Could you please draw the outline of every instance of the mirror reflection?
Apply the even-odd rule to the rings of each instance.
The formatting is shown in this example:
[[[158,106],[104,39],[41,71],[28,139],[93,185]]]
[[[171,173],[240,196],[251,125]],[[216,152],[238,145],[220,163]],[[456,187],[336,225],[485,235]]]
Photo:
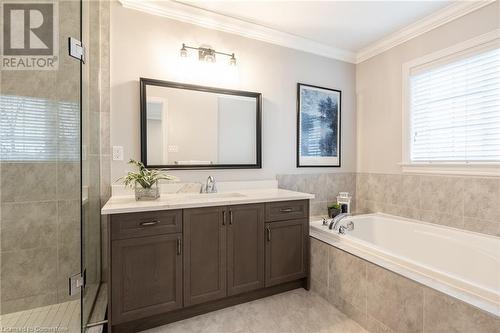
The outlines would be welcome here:
[[[259,161],[259,140],[260,127],[258,114],[259,110],[259,94],[248,96],[222,93],[221,90],[215,91],[202,91],[145,84],[145,109],[146,113],[145,126],[146,151],[147,165],[151,166],[172,167],[206,167],[229,166],[235,167],[242,166],[257,167]]]

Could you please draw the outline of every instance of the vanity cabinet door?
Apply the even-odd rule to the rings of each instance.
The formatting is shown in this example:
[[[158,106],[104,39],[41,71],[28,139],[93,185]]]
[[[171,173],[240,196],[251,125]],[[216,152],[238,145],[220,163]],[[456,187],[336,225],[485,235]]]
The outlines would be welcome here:
[[[300,219],[287,221],[266,223],[266,281],[265,283],[266,287],[302,278],[307,276],[308,254],[308,219]]]
[[[182,234],[172,234],[117,240],[112,241],[111,254],[111,280],[112,292],[111,309],[113,325],[177,309],[182,307],[182,256],[181,249]]]
[[[226,227],[228,222],[224,218],[225,207],[208,207],[204,208],[185,209],[183,213],[184,265],[184,305],[188,306],[222,298],[226,296]]]
[[[228,269],[227,273],[228,279],[228,294],[233,295],[258,289],[264,287],[264,204],[252,204],[248,205],[228,206],[229,221],[227,228],[228,242],[227,253]]]

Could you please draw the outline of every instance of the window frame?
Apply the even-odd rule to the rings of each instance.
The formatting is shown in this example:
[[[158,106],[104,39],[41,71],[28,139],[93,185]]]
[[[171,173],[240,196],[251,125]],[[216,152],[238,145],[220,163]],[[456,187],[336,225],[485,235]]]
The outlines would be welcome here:
[[[417,67],[421,67],[431,63],[449,59],[458,58],[478,48],[483,48],[500,46],[500,28],[449,47],[403,63],[402,68],[402,161],[400,164],[403,173],[432,173],[462,175],[500,176],[500,162],[411,162],[411,126],[410,93],[409,83],[412,70]]]

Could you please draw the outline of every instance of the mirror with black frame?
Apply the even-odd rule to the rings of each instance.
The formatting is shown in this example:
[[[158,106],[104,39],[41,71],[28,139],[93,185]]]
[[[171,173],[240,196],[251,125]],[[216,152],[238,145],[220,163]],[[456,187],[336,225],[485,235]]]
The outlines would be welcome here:
[[[142,78],[140,82],[141,116],[141,152],[143,164],[150,168],[186,169],[237,168],[261,168],[261,93],[223,89]]]

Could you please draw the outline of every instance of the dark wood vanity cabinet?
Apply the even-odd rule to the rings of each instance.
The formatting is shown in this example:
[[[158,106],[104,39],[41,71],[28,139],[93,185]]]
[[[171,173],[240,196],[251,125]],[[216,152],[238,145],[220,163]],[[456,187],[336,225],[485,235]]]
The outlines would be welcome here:
[[[205,208],[184,209],[183,218],[184,232],[183,236],[184,244],[184,305],[188,306],[222,298],[226,296],[226,222],[224,216],[225,207],[209,207]]]
[[[111,288],[112,316],[114,324],[137,319],[156,314],[182,308],[182,259],[180,245],[182,234],[166,234],[154,236],[116,240],[112,242],[111,250],[112,254],[111,268],[113,272],[111,280]]]
[[[266,223],[266,247],[265,251],[266,255],[266,287],[306,277],[307,273],[308,253],[308,220],[304,219],[285,221]]]
[[[264,287],[264,204],[252,204],[248,205],[230,206],[226,210],[228,210],[227,241],[227,252],[228,268],[227,272],[228,282],[228,295],[235,295]]]
[[[248,204],[111,215],[109,219],[110,240],[110,321],[113,332],[135,332],[202,313],[299,287],[308,288],[309,255],[308,226],[309,203],[306,199],[294,201]]]

